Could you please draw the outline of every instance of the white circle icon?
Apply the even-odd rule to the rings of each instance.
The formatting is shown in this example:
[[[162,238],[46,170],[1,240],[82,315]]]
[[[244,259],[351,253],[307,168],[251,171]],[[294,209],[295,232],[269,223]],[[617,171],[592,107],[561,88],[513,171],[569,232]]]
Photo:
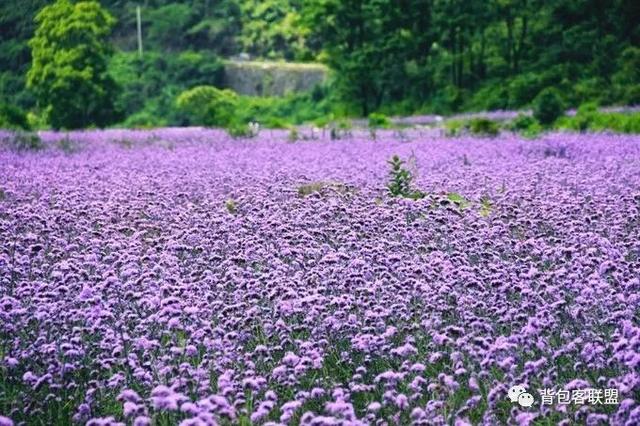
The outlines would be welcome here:
[[[508,392],[508,396],[512,403],[513,402],[517,402],[519,397],[521,393],[526,393],[526,389],[524,386],[520,385],[516,385],[512,387],[511,387]]]
[[[534,399],[533,395],[527,392],[525,392],[520,394],[518,398],[518,402],[521,406],[526,407],[530,407],[534,404]]]
[[[508,392],[508,396],[511,402],[519,404],[524,407],[531,407],[534,403],[534,398],[532,394],[528,393],[525,387],[521,385],[515,385],[510,388]]]

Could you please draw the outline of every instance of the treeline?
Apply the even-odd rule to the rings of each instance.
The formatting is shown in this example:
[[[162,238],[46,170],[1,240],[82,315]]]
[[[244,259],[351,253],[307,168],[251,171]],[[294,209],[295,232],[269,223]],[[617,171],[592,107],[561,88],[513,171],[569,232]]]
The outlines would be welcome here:
[[[104,56],[106,70],[115,84],[113,119],[131,125],[191,124],[174,105],[177,97],[184,91],[200,85],[221,86],[221,58],[247,54],[254,58],[325,62],[335,71],[328,87],[321,88],[312,96],[294,97],[295,104],[309,109],[320,101],[325,114],[328,102],[337,114],[367,115],[376,111],[392,114],[423,112],[446,113],[469,110],[517,109],[529,106],[542,90],[554,87],[569,107],[592,101],[602,104],[640,104],[640,3],[636,0],[192,0],[146,0],[139,2],[123,0],[101,0],[101,5],[115,18],[107,40],[114,48]],[[0,6],[0,101],[23,109],[42,113],[41,96],[27,84],[27,73],[32,67],[32,48],[28,43],[36,32],[35,16],[50,0],[4,0]],[[141,5],[144,57],[137,58],[135,6]],[[280,111],[289,110],[278,101]]]
[[[540,91],[551,86],[558,88],[569,105],[576,105],[590,99],[605,103],[640,103],[640,6],[638,0],[489,0],[337,1],[309,2],[307,13],[312,36],[319,39],[329,64],[336,70],[340,89],[347,99],[358,100],[362,114],[382,108],[402,105],[405,113],[422,108],[443,112],[476,109],[495,109],[518,108],[528,105]]]

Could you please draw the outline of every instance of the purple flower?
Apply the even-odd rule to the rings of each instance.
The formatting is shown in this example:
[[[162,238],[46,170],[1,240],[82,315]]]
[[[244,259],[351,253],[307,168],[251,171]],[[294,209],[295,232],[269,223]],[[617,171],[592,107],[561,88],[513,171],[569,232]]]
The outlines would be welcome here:
[[[148,426],[155,415],[186,424],[234,424],[243,420],[267,424],[278,412],[279,421],[311,425],[403,423],[410,420],[417,424],[532,423],[551,416],[560,424],[579,423],[625,426],[640,423],[635,395],[640,384],[639,325],[638,235],[640,143],[635,135],[552,133],[527,141],[507,132],[496,138],[441,138],[437,129],[380,130],[373,145],[367,132],[354,130],[351,140],[338,143],[317,132],[307,144],[286,144],[286,131],[264,132],[253,140],[232,140],[221,130],[197,128],[40,132],[47,149],[17,153],[0,144],[0,242],[0,282],[0,366],[10,385],[7,418],[45,422],[49,410],[65,405],[63,423],[109,424],[124,420],[139,426]],[[587,411],[566,405],[521,407],[508,400],[510,387],[517,384],[565,390],[616,389],[621,404],[590,404]],[[388,196],[388,159],[397,153],[413,171],[415,187],[428,194],[419,201]],[[124,419],[110,418],[108,395],[117,395]],[[78,142],[79,152],[61,154],[59,142],[67,136]],[[451,395],[464,393],[461,404],[452,403]]]

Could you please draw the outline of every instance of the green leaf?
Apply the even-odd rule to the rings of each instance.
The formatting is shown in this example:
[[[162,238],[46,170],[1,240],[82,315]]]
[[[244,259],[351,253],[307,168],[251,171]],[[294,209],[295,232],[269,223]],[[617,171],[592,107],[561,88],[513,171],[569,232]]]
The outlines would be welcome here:
[[[460,194],[455,192],[452,192],[447,194],[447,199],[455,204],[462,209],[464,209],[470,206],[471,202]]]

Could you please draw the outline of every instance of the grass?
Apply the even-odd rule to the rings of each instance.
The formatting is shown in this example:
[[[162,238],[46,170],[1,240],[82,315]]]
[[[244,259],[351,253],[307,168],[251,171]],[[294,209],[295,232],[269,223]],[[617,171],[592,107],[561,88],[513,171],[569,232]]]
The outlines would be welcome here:
[[[619,133],[634,134],[640,133],[640,113],[622,114],[624,113],[607,113],[599,112],[589,105],[585,105],[579,109],[576,115],[572,117],[564,116],[556,122],[555,127],[562,130],[582,131],[611,131]]]

